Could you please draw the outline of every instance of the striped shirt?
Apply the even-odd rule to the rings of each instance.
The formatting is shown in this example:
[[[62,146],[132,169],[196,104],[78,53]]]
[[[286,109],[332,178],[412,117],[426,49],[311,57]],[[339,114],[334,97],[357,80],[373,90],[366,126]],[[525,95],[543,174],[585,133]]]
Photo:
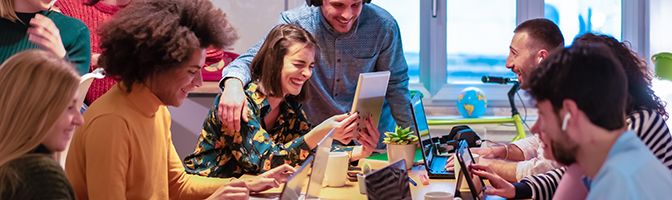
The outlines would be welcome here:
[[[654,111],[648,110],[639,110],[629,115],[627,119],[628,129],[636,132],[636,134],[652,152],[666,167],[672,171],[672,137],[663,117]],[[541,174],[534,175],[523,178],[520,183],[515,183],[516,191],[516,198],[549,199],[551,200],[566,169],[563,167]]]

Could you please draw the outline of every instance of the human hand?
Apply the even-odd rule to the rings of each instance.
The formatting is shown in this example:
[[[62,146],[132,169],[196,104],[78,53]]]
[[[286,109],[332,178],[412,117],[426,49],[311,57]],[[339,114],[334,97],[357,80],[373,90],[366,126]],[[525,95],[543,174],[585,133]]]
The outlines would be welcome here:
[[[37,45],[44,50],[48,51],[53,53],[59,57],[63,58],[67,53],[62,42],[59,30],[50,18],[38,13],[33,19],[29,21],[30,26],[27,31],[28,35],[28,40],[33,43]]]
[[[211,195],[207,198],[208,200],[221,199],[244,200],[249,199],[249,191],[244,181],[236,180],[228,184],[219,188]]]
[[[364,120],[365,125],[364,129],[359,130],[359,136],[357,139],[362,145],[362,150],[359,155],[353,155],[353,161],[370,156],[377,146],[380,136],[380,134],[376,127],[373,124],[371,115]]]
[[[454,171],[454,164],[455,164],[454,160],[455,156],[451,156],[447,159],[445,167],[446,171]]]
[[[354,136],[354,132],[358,126],[357,120],[359,116],[356,112],[351,114],[346,114],[336,115],[329,118],[316,127],[314,128],[320,131],[327,132],[332,129],[334,129],[334,132],[332,136],[334,139],[339,141],[344,144],[347,144],[351,142]]]
[[[278,166],[260,175],[261,177],[274,179],[279,183],[285,183],[287,180],[296,170],[295,168],[287,164],[283,164],[283,165]]]
[[[268,178],[259,176],[257,177],[249,178],[244,180],[246,184],[247,188],[250,192],[261,192],[272,188],[276,188],[280,186],[280,183],[273,178]]]
[[[493,172],[490,168],[484,165],[476,164],[472,164],[470,167],[470,171],[476,175],[489,180],[491,186],[486,186],[485,194],[490,195],[495,195],[503,197],[508,199],[510,198],[514,198],[516,194],[514,185],[507,181],[498,175]]]
[[[471,148],[470,149],[473,154],[477,154],[481,156],[481,158],[488,158],[492,159],[493,158],[503,158],[506,152],[505,153],[506,149],[504,146],[493,146],[491,147]]]
[[[237,79],[233,78],[229,78],[225,80],[225,85],[224,89],[221,94],[217,112],[217,116],[222,123],[222,125],[225,129],[235,131],[239,131],[241,122],[240,121],[242,115],[242,120],[249,123],[248,115],[249,111],[247,105],[247,101],[244,92],[242,82]]]

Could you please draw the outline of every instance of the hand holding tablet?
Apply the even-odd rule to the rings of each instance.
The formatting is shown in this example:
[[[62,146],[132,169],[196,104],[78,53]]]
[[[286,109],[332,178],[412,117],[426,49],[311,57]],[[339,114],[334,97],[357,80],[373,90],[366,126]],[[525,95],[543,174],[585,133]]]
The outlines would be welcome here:
[[[359,127],[355,133],[354,138],[359,138],[359,130],[366,129],[366,118],[370,116],[373,127],[377,128],[386,94],[390,75],[390,71],[382,71],[380,72],[361,73],[359,76],[358,82],[350,113],[358,113],[360,117],[358,120]]]

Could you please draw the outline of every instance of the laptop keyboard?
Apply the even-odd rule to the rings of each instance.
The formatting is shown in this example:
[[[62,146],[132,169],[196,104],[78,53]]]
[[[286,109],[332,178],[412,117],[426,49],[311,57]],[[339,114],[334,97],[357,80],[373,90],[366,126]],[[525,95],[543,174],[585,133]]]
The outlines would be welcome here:
[[[445,170],[445,166],[448,159],[448,157],[442,156],[434,156],[430,167],[431,169],[434,173],[439,172],[448,172]]]

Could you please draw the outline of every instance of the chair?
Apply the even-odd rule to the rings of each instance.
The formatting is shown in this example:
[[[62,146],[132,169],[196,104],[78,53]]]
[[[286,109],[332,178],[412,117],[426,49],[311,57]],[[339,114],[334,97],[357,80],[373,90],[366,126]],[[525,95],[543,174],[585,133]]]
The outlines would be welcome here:
[[[203,81],[219,81],[222,77],[222,70],[236,58],[240,55],[230,52],[225,51],[220,49],[208,48],[206,51],[206,58],[205,65],[203,68],[202,73]]]
[[[78,105],[76,105],[80,108],[84,106],[84,99],[94,79],[101,79],[105,77],[103,68],[98,68],[93,71],[84,75],[80,78],[80,82],[79,87],[77,92],[78,100]],[[56,153],[55,158],[64,169],[67,154],[69,149],[69,141],[64,151]]]

